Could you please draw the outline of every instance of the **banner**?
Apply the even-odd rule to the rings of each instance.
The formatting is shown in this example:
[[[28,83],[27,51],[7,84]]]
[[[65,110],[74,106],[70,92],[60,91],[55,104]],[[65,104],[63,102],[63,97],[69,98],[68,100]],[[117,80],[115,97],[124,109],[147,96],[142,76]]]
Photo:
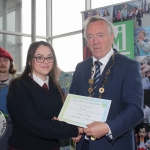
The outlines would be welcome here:
[[[137,150],[150,150],[150,0],[136,0],[138,1],[134,1],[118,4],[111,6],[102,7],[91,10],[85,11],[87,12],[82,12],[82,22],[83,22],[82,26],[84,25],[84,21],[89,17],[94,16],[101,16],[105,18],[109,21],[114,25],[114,33],[115,37],[114,41],[113,48],[116,48],[119,52],[120,53],[126,56],[139,62],[141,68],[142,84],[144,92],[144,118],[135,128],[135,135]],[[83,61],[92,55],[87,45],[85,38],[83,36]],[[84,27],[83,30],[84,32]]]

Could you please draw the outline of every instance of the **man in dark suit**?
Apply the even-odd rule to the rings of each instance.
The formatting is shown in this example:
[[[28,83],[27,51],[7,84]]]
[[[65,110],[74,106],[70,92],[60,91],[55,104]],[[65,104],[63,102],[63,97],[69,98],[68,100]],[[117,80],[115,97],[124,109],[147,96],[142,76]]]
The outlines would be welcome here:
[[[114,33],[113,29],[112,24],[103,18],[97,17],[91,17],[86,21],[85,28],[85,37],[87,41],[88,46],[90,49],[93,56],[78,64],[74,73],[73,77],[73,81],[69,93],[74,94],[85,96],[99,97],[103,99],[108,99],[112,101],[108,116],[106,122],[95,121],[92,123],[87,125],[87,128],[84,128],[84,133],[81,138],[76,138],[72,139],[77,143],[76,149],[79,150],[136,150],[135,141],[133,128],[143,119],[143,111],[142,107],[143,101],[143,97],[142,82],[139,63],[124,56],[118,53],[117,50],[113,50],[112,46],[114,38]],[[98,61],[102,64],[100,67],[100,77],[95,90],[92,86],[94,79],[91,79],[91,71],[96,68],[94,61]],[[91,140],[90,136],[95,138],[95,140]],[[94,96],[92,94],[94,89]]]

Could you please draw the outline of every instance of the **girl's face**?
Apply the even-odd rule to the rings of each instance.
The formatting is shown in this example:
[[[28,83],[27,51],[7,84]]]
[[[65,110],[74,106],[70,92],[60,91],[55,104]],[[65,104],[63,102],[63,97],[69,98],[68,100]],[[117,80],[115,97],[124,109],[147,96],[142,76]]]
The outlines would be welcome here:
[[[54,60],[53,55],[51,49],[47,46],[41,45],[37,48],[32,61],[33,71],[34,74],[38,76],[38,77],[44,81],[46,80],[46,77],[52,69],[53,67],[53,62]]]
[[[138,39],[144,41],[145,37],[146,36],[142,33],[139,33],[138,35]]]
[[[139,136],[141,137],[145,137],[146,135],[146,129],[145,128],[141,128],[139,132]]]

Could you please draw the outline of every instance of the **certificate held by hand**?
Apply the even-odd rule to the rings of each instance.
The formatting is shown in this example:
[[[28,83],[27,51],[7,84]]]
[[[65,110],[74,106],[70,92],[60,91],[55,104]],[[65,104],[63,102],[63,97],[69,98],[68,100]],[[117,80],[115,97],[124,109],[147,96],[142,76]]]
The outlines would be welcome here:
[[[89,97],[76,95],[72,94],[68,94],[68,95],[62,108],[58,117],[60,121],[64,121],[70,124],[72,124],[81,127],[86,127],[86,124],[89,124],[95,121],[98,121],[105,122],[107,118],[111,102],[111,100],[102,99]]]

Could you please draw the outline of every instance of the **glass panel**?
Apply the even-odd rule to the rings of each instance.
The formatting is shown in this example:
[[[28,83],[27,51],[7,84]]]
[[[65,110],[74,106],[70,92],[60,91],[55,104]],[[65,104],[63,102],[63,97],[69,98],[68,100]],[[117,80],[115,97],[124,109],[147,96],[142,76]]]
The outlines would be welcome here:
[[[0,34],[0,46],[4,48],[10,52],[14,60],[15,65],[17,68],[17,72],[20,72],[22,69],[22,60],[21,62],[22,56],[22,48],[21,37],[19,36],[8,35],[4,34]]]
[[[27,55],[28,50],[31,43],[31,37],[22,37],[22,56],[23,54],[22,61],[23,66],[22,64],[24,70],[24,67],[25,69]],[[38,39],[37,37],[36,41],[42,41],[40,40],[45,41],[47,40],[45,39]]]
[[[46,43],[46,39],[42,39],[36,38],[36,41],[45,41]]]
[[[31,37],[22,37],[22,55],[23,55],[22,59],[23,69],[25,68],[26,62],[27,52],[29,47],[31,43]]]
[[[0,29],[3,30],[14,31],[21,32],[21,13],[22,1],[20,0],[13,0],[15,1],[10,0],[4,1],[6,0],[2,0],[1,2],[0,0]]]
[[[54,35],[52,36],[61,34],[78,30],[81,30],[82,28],[82,18],[81,11],[84,11],[85,9],[85,0],[73,0],[75,1],[67,0],[53,0],[52,3],[52,18],[53,34]]]
[[[82,34],[76,34],[78,35],[74,35],[61,38],[57,39],[54,39],[53,42],[53,47],[55,51],[57,59],[58,65],[60,69],[67,72],[71,72],[74,71],[77,64],[78,63],[81,61],[82,61],[83,57],[82,54],[83,56],[82,48],[83,50],[82,41]]]
[[[22,33],[31,34],[31,0],[22,0]]]
[[[36,34],[42,36],[46,36],[46,0],[41,0],[43,1],[39,0],[36,0],[36,27],[37,29]]]

